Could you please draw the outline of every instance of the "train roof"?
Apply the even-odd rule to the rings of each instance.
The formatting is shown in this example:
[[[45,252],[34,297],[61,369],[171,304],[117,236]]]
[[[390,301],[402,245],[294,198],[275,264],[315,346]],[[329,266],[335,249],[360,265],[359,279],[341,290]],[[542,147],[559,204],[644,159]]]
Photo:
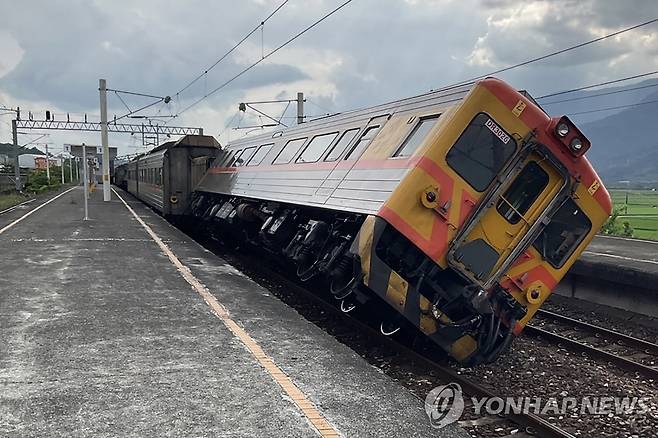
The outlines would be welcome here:
[[[236,147],[246,144],[251,144],[269,140],[280,137],[285,131],[285,135],[296,135],[315,130],[320,126],[327,127],[336,126],[348,123],[357,123],[375,116],[396,113],[444,104],[451,106],[464,99],[467,94],[477,83],[470,83],[437,90],[411,97],[397,100],[375,106],[353,110],[316,119],[299,125],[268,133],[247,137],[228,143],[227,147]]]

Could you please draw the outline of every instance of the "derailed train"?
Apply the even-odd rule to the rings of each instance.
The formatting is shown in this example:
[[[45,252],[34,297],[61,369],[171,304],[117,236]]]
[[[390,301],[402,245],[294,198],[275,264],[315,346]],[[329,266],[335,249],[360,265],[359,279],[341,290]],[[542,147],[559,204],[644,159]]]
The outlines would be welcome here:
[[[345,313],[359,307],[382,314],[381,332],[391,335],[401,328],[417,329],[462,363],[474,364],[493,361],[521,331],[608,218],[612,209],[610,196],[584,154],[591,144],[567,117],[549,117],[526,92],[519,92],[498,79],[488,78],[472,84],[442,90],[362,110],[343,113],[281,131],[240,140],[219,149],[212,145],[203,157],[186,158],[188,186],[196,185],[184,203],[174,194],[179,210],[168,209],[173,191],[163,185],[161,206],[150,203],[167,214],[182,214],[205,225],[207,232],[252,243],[293,262],[302,281],[321,274]],[[123,186],[143,199],[134,181]],[[163,181],[176,180],[165,166]],[[129,165],[146,164],[152,156],[146,156]],[[190,180],[195,165],[200,182]]]

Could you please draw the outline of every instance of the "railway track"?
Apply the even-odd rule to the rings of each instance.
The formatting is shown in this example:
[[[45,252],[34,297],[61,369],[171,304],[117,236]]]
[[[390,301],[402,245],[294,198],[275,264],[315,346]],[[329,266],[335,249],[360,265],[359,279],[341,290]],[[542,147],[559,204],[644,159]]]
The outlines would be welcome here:
[[[371,340],[376,339],[377,349],[383,349],[382,357],[386,359],[397,356],[406,363],[413,363],[423,369],[425,374],[431,375],[445,384],[452,382],[459,384],[467,397],[488,398],[504,397],[508,394],[497,394],[485,387],[458,373],[452,368],[443,364],[396,340],[392,337],[382,335],[378,325],[372,325],[349,314],[343,312],[332,297],[317,294],[304,287],[262,263],[254,263],[241,254],[225,254],[212,243],[197,239],[209,249],[213,250],[233,264],[239,265],[241,269],[246,269],[254,280],[271,287],[270,282],[285,285],[286,295],[297,297],[301,296],[312,305],[322,309],[314,315],[303,314],[310,321],[323,327],[330,319],[341,321],[337,326],[334,322],[327,331],[339,340],[354,349],[354,343],[347,338],[353,338],[357,332],[361,338]],[[486,415],[458,422],[464,427],[494,425],[494,427],[504,421],[508,421],[515,425],[510,434],[516,437],[567,438],[575,438],[573,434],[530,412],[528,413],[500,415],[496,416]],[[411,392],[424,403],[423,395]],[[284,302],[297,308],[294,304],[279,296]],[[499,432],[493,432],[491,436],[501,436]],[[357,346],[363,341],[356,341]],[[441,384],[435,381],[435,385]],[[469,400],[465,400],[468,406]]]
[[[533,324],[525,327],[524,334],[541,338],[557,344],[576,352],[584,354],[592,358],[609,362],[628,372],[635,372],[647,378],[658,381],[658,344],[634,337],[602,327],[545,310],[539,310]]]
[[[18,209],[25,205],[26,205],[35,201],[37,199],[33,198],[13,206],[0,211],[0,215],[7,213],[16,209]]]

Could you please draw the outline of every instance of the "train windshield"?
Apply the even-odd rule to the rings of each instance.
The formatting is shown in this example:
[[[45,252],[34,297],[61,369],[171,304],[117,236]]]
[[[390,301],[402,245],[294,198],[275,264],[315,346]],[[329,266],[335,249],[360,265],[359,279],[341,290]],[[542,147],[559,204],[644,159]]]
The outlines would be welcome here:
[[[550,263],[554,268],[560,268],[571,255],[576,248],[589,232],[592,226],[591,222],[584,212],[577,205],[572,199],[568,199],[558,210],[533,244],[536,249],[541,253],[542,257]]]
[[[461,135],[455,144],[449,151],[446,158],[447,163],[466,181],[475,189],[480,192],[485,190],[499,173],[516,150],[516,141],[500,127],[491,117],[484,113],[478,113]]]

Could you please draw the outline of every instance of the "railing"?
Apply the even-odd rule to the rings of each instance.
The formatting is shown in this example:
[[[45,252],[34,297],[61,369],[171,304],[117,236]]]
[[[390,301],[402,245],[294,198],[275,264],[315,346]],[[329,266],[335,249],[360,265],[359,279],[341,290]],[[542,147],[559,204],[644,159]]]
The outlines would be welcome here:
[[[0,192],[12,191],[15,190],[15,175],[12,173],[0,173]],[[21,182],[23,187],[25,186],[25,182],[27,178],[27,174],[21,173],[20,178],[21,176]]]

